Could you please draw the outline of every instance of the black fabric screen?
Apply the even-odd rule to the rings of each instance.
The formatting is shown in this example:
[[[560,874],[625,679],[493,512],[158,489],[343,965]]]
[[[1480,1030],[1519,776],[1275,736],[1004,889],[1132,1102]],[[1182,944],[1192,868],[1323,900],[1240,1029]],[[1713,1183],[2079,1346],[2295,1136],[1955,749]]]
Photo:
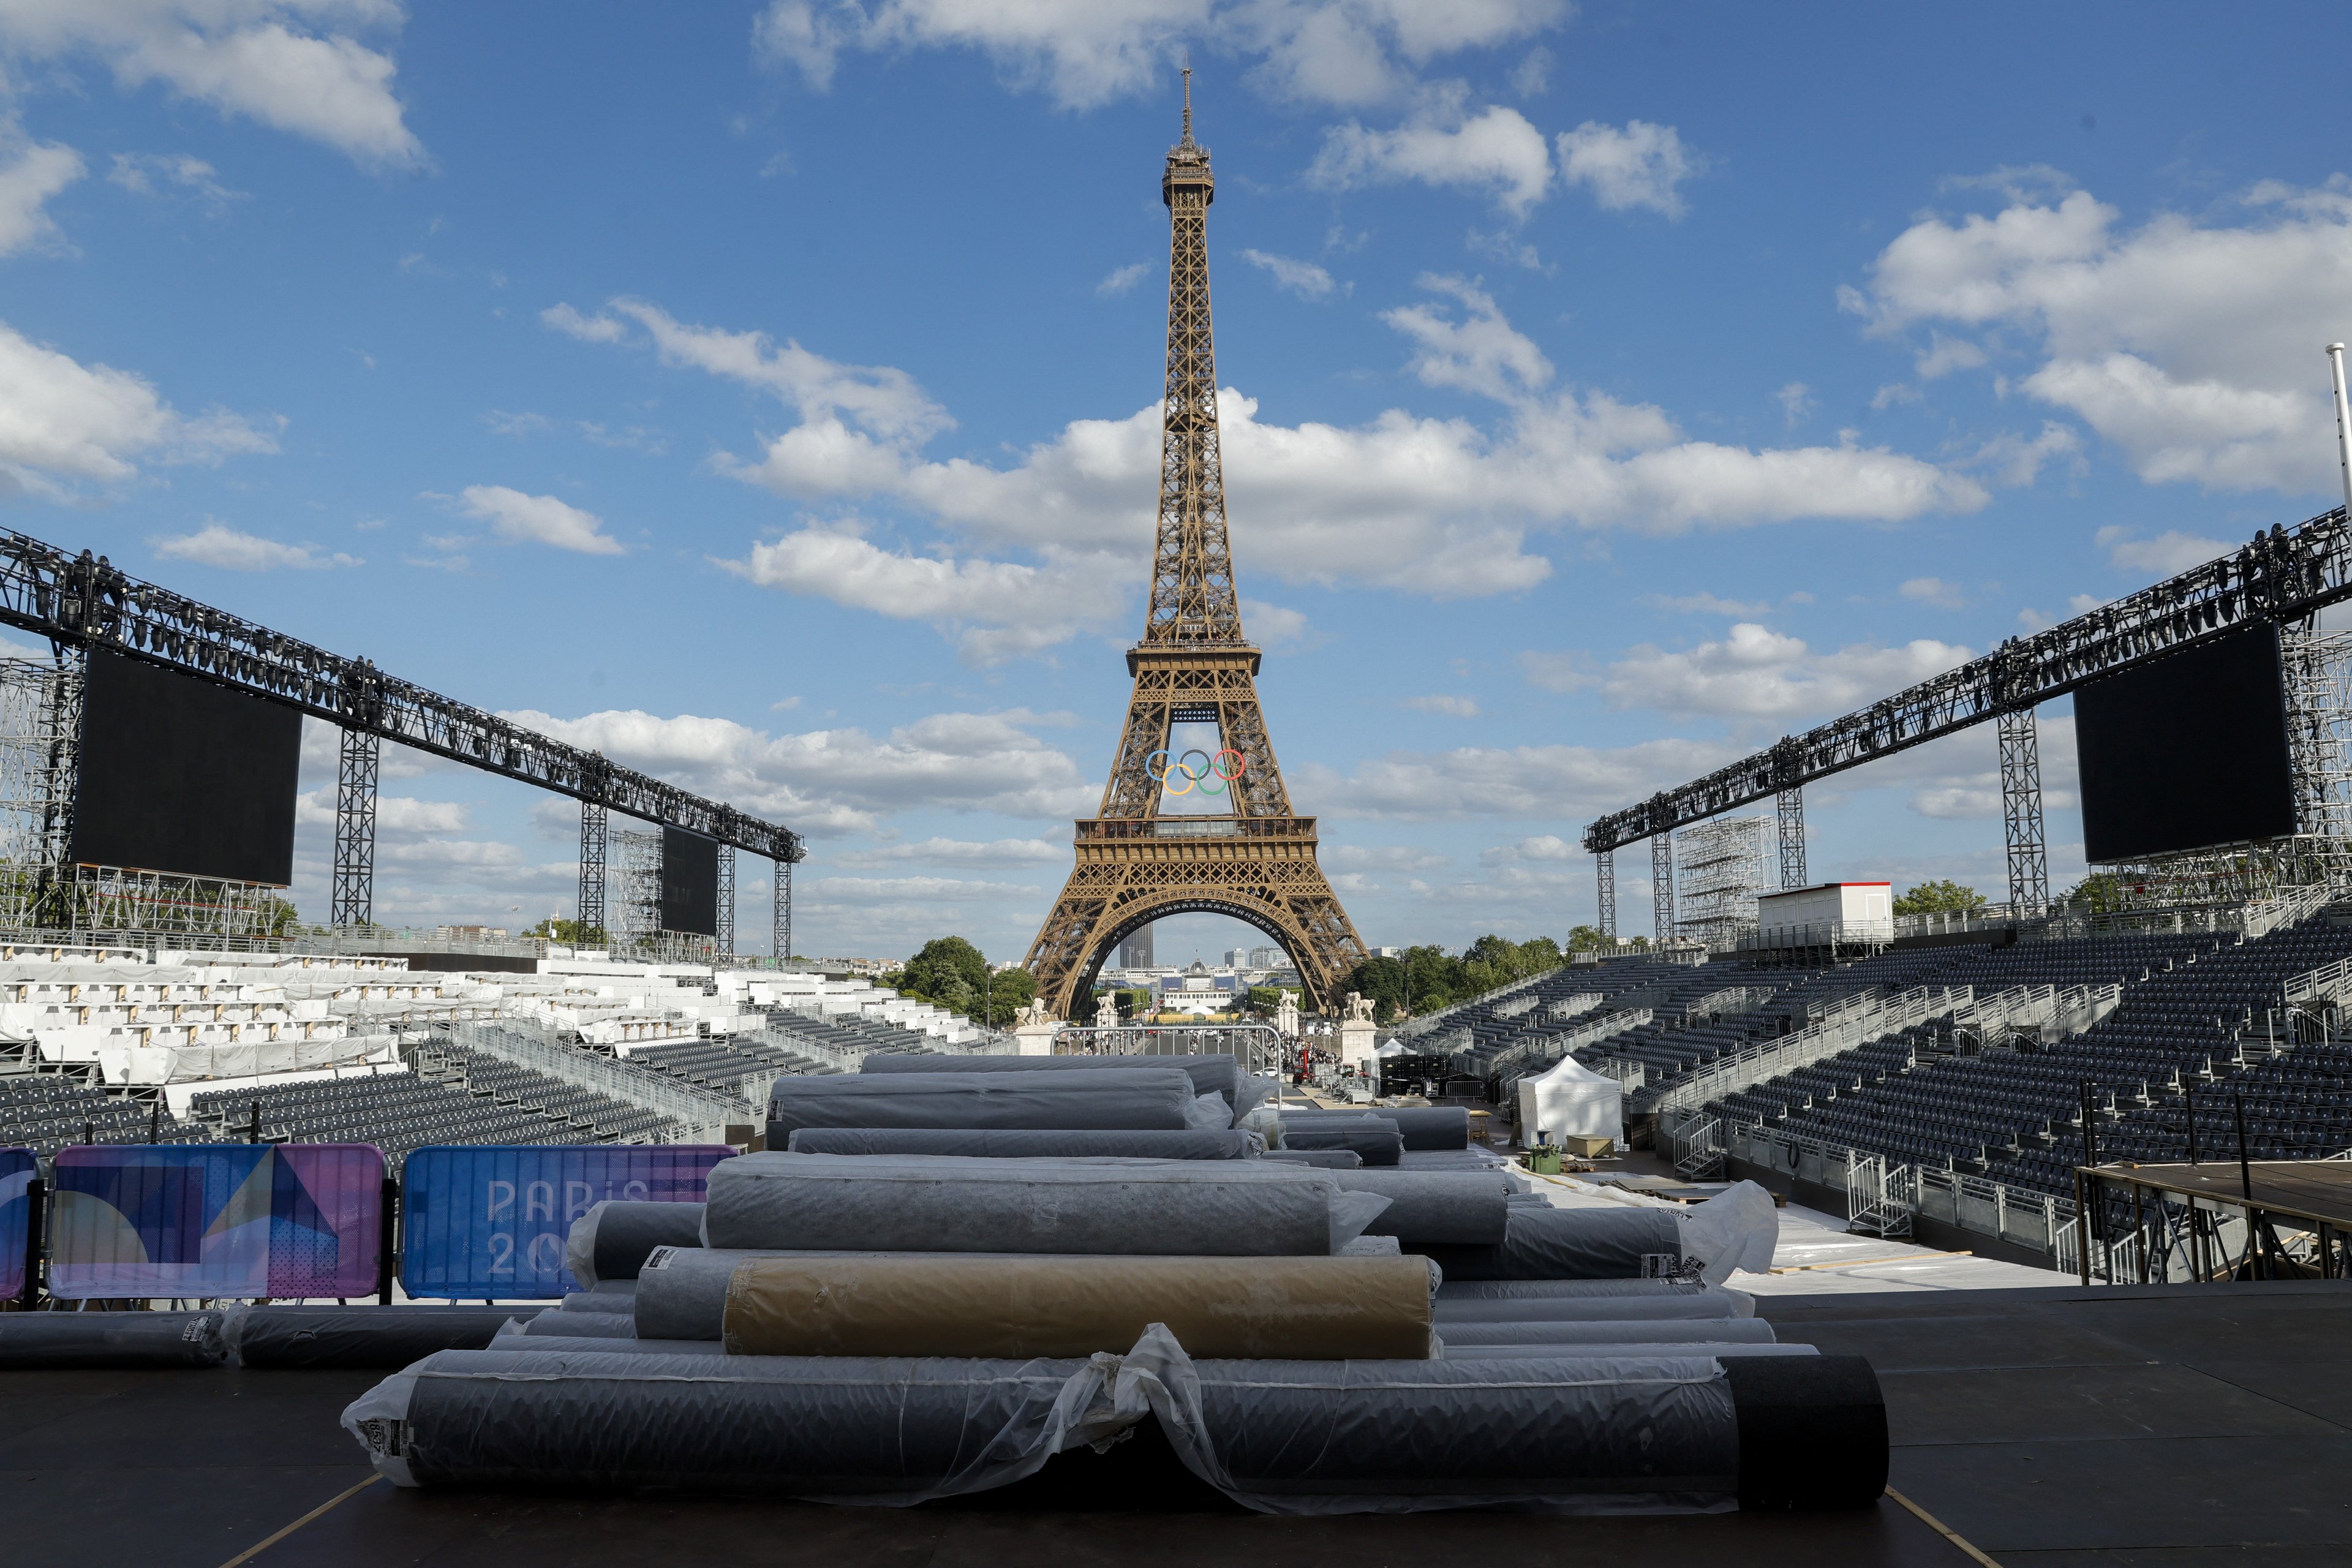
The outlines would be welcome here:
[[[290,881],[302,716],[294,709],[100,649],[89,657],[71,854],[77,863],[284,886]]]
[[[2278,636],[2275,627],[2263,623],[2093,683],[2074,693],[2075,725],[2086,859],[2109,862],[2292,834],[2295,816]]]
[[[676,828],[663,828],[661,921],[664,930],[713,936],[717,934],[719,846],[715,841]]]

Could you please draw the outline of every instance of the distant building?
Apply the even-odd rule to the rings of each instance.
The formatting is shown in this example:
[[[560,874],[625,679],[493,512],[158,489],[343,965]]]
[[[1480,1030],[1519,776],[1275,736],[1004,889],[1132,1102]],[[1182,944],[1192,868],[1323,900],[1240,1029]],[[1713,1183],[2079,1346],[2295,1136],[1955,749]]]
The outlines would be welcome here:
[[[1232,1010],[1246,988],[1240,975],[1231,969],[1213,971],[1198,960],[1182,971],[1168,974],[1159,982],[1159,1008],[1203,1016]]]
[[[493,928],[483,925],[452,925],[435,928],[436,940],[455,942],[482,942],[504,940],[511,935],[508,928]]]
[[[1152,926],[1148,924],[1126,939],[1119,948],[1119,965],[1128,970],[1150,969],[1155,966]]]

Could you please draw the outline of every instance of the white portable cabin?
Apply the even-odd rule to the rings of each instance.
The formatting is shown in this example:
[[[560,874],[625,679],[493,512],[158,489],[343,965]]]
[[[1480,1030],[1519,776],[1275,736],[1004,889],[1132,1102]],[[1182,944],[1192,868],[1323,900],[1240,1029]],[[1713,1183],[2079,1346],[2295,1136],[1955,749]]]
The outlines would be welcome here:
[[[1819,942],[1842,938],[1891,939],[1893,930],[1893,894],[1890,881],[1845,881],[1825,883],[1758,897],[1759,936],[1769,941],[1777,932],[1791,940]]]

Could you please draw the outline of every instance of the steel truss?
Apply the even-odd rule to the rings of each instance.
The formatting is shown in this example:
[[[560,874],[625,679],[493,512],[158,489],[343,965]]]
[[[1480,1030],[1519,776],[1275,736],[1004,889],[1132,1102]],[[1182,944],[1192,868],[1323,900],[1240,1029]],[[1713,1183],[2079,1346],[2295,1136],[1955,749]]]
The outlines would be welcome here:
[[[792,862],[784,861],[776,863],[772,896],[772,953],[781,961],[789,961],[792,956]]]
[[[2039,765],[2037,717],[2032,707],[2004,710],[1997,720],[2009,895],[2011,914],[2022,918],[2045,912],[2050,903],[2043,813]]]
[[[1791,787],[1776,792],[1780,884],[1780,890],[1791,890],[1808,886],[1802,788]]]
[[[2215,638],[2253,621],[2294,624],[2352,595],[2352,534],[2339,507],[2291,529],[2277,527],[2228,555],[2038,634],[2011,640],[1993,653],[1626,809],[1594,819],[1582,835],[1585,848],[1596,853],[1688,825],[2053,698],[2138,662]]]
[[[731,847],[720,846],[717,852],[717,897],[715,941],[719,953],[731,956],[735,952],[736,895],[736,869],[735,851]]]
[[[339,930],[369,925],[373,921],[373,879],[380,773],[381,737],[372,732],[346,728],[340,731],[338,796],[335,821],[330,925]]]
[[[578,905],[579,940],[583,944],[593,944],[607,938],[609,933],[606,913],[606,875],[608,843],[608,817],[605,806],[583,800],[581,809],[581,838]]]
[[[1613,851],[1603,851],[1595,857],[1599,928],[1605,938],[1614,943],[1617,934],[1616,889],[1613,864]]]
[[[1662,833],[1652,837],[1652,864],[1654,907],[1654,940],[1661,947],[1675,939],[1675,851],[1671,835]]]
[[[101,647],[292,706],[319,718],[660,825],[680,827],[776,860],[804,858],[803,841],[793,832],[376,670],[368,661],[333,654],[131,576],[84,552],[78,558],[21,533],[0,533],[0,622],[76,649]]]

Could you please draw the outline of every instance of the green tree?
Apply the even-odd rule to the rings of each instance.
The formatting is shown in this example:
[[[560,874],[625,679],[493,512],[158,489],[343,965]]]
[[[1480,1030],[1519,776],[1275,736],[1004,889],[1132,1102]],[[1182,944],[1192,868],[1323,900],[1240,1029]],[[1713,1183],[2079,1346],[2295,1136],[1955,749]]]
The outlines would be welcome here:
[[[1262,1013],[1271,1015],[1278,1009],[1283,993],[1280,988],[1273,986],[1252,986],[1247,990],[1246,998],[1249,1006]]]
[[[910,996],[969,1016],[976,1013],[988,983],[987,965],[979,950],[962,937],[949,936],[931,940],[906,963],[894,988]]]
[[[985,991],[990,1011],[989,1024],[996,1028],[1009,1026],[1021,1010],[1026,1006],[1035,994],[1035,978],[1024,968],[1013,967],[996,973]]]
[[[1570,952],[1589,951],[1612,945],[1612,940],[1596,926],[1586,924],[1580,924],[1571,928],[1567,944]]]
[[[1981,908],[1987,901],[1976,889],[1946,879],[1920,883],[1906,890],[1894,901],[1894,913],[1899,917],[1947,912],[1965,912]]]
[[[579,921],[550,916],[525,932],[525,936],[548,940],[560,944],[580,947],[601,947],[606,945],[607,936],[603,927],[583,926]]]
[[[2106,913],[2124,909],[2127,900],[2127,890],[2125,883],[2113,873],[2096,873],[2089,876],[2062,895],[2058,901],[2064,906],[2095,913]]]

